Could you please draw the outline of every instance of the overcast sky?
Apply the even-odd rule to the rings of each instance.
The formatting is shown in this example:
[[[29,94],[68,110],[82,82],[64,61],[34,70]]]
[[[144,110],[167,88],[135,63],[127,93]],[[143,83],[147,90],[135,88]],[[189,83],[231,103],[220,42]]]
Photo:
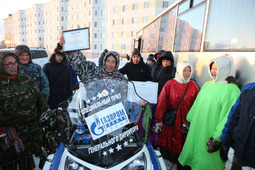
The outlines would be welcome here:
[[[24,9],[30,8],[35,4],[41,4],[49,1],[51,0],[0,0],[0,40],[1,42],[4,38],[4,26],[3,28],[4,22],[3,24],[3,19],[8,17],[8,14],[11,14],[17,12],[19,10],[26,10]]]

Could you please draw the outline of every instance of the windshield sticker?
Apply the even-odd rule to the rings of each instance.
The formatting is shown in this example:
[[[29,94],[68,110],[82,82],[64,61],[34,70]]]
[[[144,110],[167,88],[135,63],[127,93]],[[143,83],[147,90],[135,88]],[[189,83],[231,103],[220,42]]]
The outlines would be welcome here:
[[[117,147],[111,147],[108,151],[104,151],[103,154],[105,156],[109,154],[114,153],[114,151],[118,151],[122,150],[122,147],[135,147],[138,145],[133,144],[133,138],[131,138],[128,140],[124,140],[124,138],[133,134],[138,130],[138,125],[135,126],[120,134],[112,138],[107,141],[105,141],[92,147],[88,149],[88,153],[91,154],[105,148],[115,144],[117,142],[123,141],[123,143],[121,144],[117,144]]]
[[[91,101],[90,100],[86,100],[86,101],[89,106],[83,109],[82,110],[82,114],[88,113],[89,112],[97,108],[98,108],[115,101],[121,99],[121,93],[118,93],[114,95],[110,96],[109,97],[108,92],[107,90],[107,94],[106,96],[108,97],[103,97],[103,96],[100,92],[95,98],[95,95],[92,99],[92,101],[93,101],[97,100],[99,102],[93,102],[95,103],[91,104],[90,105]],[[114,93],[114,91],[112,88],[111,92]]]
[[[128,116],[121,102],[117,104],[112,106],[98,112],[86,118],[85,119],[86,122],[93,140],[97,139],[116,130],[121,128],[130,123],[129,122]]]

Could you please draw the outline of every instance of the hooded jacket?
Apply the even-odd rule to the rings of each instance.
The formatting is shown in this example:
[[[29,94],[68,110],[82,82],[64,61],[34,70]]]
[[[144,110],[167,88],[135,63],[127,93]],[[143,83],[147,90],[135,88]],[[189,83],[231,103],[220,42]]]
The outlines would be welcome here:
[[[240,93],[239,87],[235,84],[229,84],[226,82],[226,78],[234,75],[233,59],[228,56],[223,56],[212,59],[209,63],[208,68],[212,62],[216,63],[218,71],[216,78],[213,80],[206,82],[201,89],[198,95],[187,116],[187,121],[191,122],[188,134],[180,156],[178,160],[183,165],[189,165],[193,170],[207,169],[216,170],[224,168],[224,163],[220,157],[219,150],[213,153],[208,153],[207,150],[208,149],[207,142],[212,136],[216,140],[220,141],[220,137],[225,124],[227,120],[228,114],[232,106],[236,101]],[[211,76],[210,69],[207,70]]]
[[[127,75],[128,79],[128,80],[135,81],[151,81],[151,73],[148,65],[145,64],[142,57],[140,57],[140,62],[138,64],[134,64],[132,59],[132,57],[130,62],[125,64],[120,70],[119,68],[120,73],[124,74],[122,75]]]
[[[159,95],[163,87],[167,81],[173,79],[175,75],[174,64],[174,58],[171,52],[169,51],[165,51],[167,52],[163,52],[157,62],[158,63],[157,65],[159,66],[155,66],[158,68],[155,71],[154,75],[153,73],[152,81],[157,82],[158,82],[158,95]],[[171,61],[171,65],[166,67],[163,67],[162,64],[162,60],[167,60]],[[152,70],[153,72],[153,67]]]
[[[29,56],[29,62],[26,64],[21,64],[20,62],[20,71],[25,73],[29,76],[30,76],[37,86],[41,91],[41,93],[47,102],[50,94],[49,90],[49,84],[48,80],[41,67],[40,66],[40,65],[33,63],[32,60],[30,49],[25,45],[19,45],[15,48],[15,52],[19,57],[22,53],[27,52],[28,52]]]
[[[11,161],[29,156],[38,152],[38,151],[42,145],[42,134],[43,132],[38,122],[39,116],[49,108],[47,104],[40,93],[40,91],[30,77],[29,77],[24,73],[20,72],[16,75],[12,77],[6,73],[3,67],[2,62],[3,58],[9,55],[15,56],[18,63],[18,57],[13,53],[6,53],[1,55],[0,56],[0,126],[4,127],[4,132],[7,133],[9,128],[12,127],[16,130],[16,133],[23,143],[24,147],[24,152],[18,155],[16,151],[15,152],[14,140],[10,138],[10,148],[4,151],[0,147],[0,163],[1,165],[10,161]]]
[[[166,83],[161,92],[158,98],[157,104],[156,119],[156,123],[162,122],[166,112],[167,108],[172,109],[170,108],[176,109],[181,101],[187,87],[188,83],[190,83],[184,99],[181,104],[176,113],[175,123],[173,127],[163,124],[162,130],[159,138],[157,144],[164,147],[169,151],[174,153],[180,155],[182,148],[186,138],[186,134],[181,133],[182,125],[186,119],[188,112],[196,98],[197,94],[199,93],[199,89],[195,82],[189,79],[192,74],[192,70],[190,76],[186,81],[183,77],[183,71],[185,67],[189,66],[193,70],[191,65],[187,63],[183,62],[179,62],[177,65],[177,71],[175,79],[170,80]]]
[[[108,77],[110,76],[114,78],[118,78],[125,79],[125,78],[118,70],[120,60],[119,57],[119,53],[118,53],[114,51],[108,51],[104,57],[103,62],[103,66],[102,68],[98,66],[93,62],[89,61],[86,61],[86,57],[84,56],[80,50],[76,50],[78,51],[69,52],[65,53],[67,54],[67,57],[72,67],[81,81],[85,84],[86,84],[93,80],[102,78],[102,76],[106,76]],[[105,67],[105,62],[107,57],[109,56],[112,55],[116,60],[116,65],[114,71],[110,73],[106,72]],[[58,42],[57,48],[61,51],[62,47]]]

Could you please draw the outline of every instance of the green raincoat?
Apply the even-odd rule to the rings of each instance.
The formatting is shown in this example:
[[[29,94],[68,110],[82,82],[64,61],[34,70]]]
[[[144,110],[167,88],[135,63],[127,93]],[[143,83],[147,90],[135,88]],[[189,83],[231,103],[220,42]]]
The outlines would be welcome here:
[[[218,73],[216,79],[208,82],[204,84],[186,118],[191,123],[189,131],[183,149],[179,158],[179,162],[183,165],[189,165],[194,170],[204,170],[208,169],[213,170],[222,170],[224,167],[224,163],[221,159],[219,152],[219,150],[215,152],[211,153],[207,152],[208,147],[207,142],[210,137],[212,137],[216,140],[220,141],[220,137],[225,124],[226,123],[228,114],[232,106],[236,101],[240,93],[239,88],[234,84],[230,84],[226,83],[225,79],[229,76],[233,76],[233,71],[229,73],[228,69],[233,68],[233,63],[231,59],[229,66],[228,61],[225,56],[223,57],[212,60],[212,62],[215,62],[218,68]]]

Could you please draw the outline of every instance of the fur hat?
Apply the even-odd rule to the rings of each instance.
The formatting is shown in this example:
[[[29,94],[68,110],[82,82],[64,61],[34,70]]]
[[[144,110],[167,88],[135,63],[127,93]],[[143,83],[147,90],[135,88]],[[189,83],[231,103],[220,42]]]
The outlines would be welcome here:
[[[29,58],[29,63],[33,62],[32,61],[31,54],[29,47],[25,45],[20,45],[16,46],[16,47],[14,51],[14,53],[18,56],[20,56],[22,53],[27,52],[28,52],[30,59]]]
[[[16,59],[17,63],[19,63],[19,59],[17,55],[14,53],[7,51],[4,51],[0,52],[0,75],[7,76],[9,76],[9,74],[7,74],[3,66],[3,62],[2,64],[4,58],[8,56],[12,56]],[[19,64],[18,66],[18,71],[19,69]]]

